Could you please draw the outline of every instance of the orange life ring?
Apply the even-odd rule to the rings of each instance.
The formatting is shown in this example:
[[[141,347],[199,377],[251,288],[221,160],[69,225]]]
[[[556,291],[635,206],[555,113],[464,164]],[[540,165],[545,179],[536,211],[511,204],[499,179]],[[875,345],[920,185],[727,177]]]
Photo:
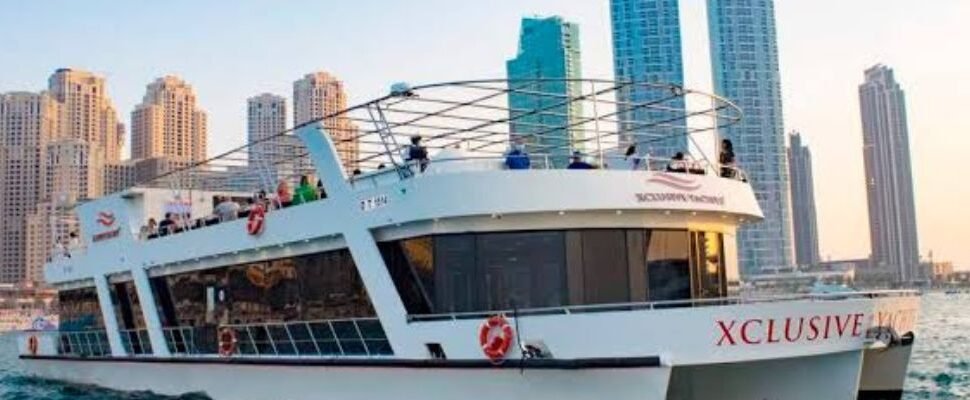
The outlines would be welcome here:
[[[256,204],[252,209],[248,217],[247,230],[250,235],[257,235],[261,234],[264,228],[265,222],[265,210],[261,204]]]
[[[225,327],[220,329],[218,339],[219,337],[219,354],[224,357],[232,356],[236,350],[237,340],[235,331],[231,328]]]
[[[514,336],[514,331],[504,316],[500,315],[495,315],[490,317],[481,325],[479,333],[479,341],[484,354],[493,362],[502,362],[511,346]]]
[[[39,342],[37,337],[34,335],[32,335],[28,338],[27,343],[28,351],[29,351],[31,355],[37,355],[39,346]]]

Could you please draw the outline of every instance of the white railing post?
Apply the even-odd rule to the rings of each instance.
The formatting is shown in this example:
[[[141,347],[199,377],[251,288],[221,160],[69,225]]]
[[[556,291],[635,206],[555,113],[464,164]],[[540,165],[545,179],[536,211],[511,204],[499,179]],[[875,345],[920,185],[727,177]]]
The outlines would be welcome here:
[[[109,287],[107,277],[103,275],[97,275],[93,277],[95,285],[98,299],[102,314],[102,317],[110,348],[111,355],[115,357],[124,357],[126,353],[123,347],[114,306],[112,301]]]
[[[147,272],[144,268],[139,267],[135,267],[131,269],[132,276],[139,302],[140,303],[153,354],[157,356],[167,357],[171,355],[165,339],[154,296]]]

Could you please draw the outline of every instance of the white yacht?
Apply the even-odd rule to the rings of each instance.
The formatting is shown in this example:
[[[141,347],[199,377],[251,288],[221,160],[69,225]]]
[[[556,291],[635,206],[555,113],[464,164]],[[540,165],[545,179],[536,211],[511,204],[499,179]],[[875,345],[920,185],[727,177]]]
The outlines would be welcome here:
[[[455,399],[481,395],[510,399],[899,399],[915,333],[919,296],[907,290],[742,298],[736,232],[745,223],[758,223],[763,217],[744,171],[698,151],[682,161],[657,160],[665,144],[703,138],[715,143],[717,128],[739,122],[741,111],[724,99],[671,85],[593,80],[482,80],[419,86],[395,85],[391,94],[152,179],[126,191],[78,205],[82,244],[48,263],[45,278],[59,292],[59,330],[24,330],[18,341],[24,369],[40,377],[120,389],[174,395],[197,391],[217,400],[316,399]],[[653,96],[636,103],[617,102],[616,92],[643,85]],[[217,207],[233,199],[243,204],[237,218],[232,207]]]

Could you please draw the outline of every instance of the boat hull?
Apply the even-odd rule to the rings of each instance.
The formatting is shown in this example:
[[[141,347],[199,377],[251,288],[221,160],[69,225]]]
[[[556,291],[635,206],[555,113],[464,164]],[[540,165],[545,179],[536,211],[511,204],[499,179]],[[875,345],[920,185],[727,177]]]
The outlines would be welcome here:
[[[874,365],[879,365],[881,371],[905,371],[909,355],[908,346],[881,351],[879,360],[872,358],[869,349],[795,358],[674,367],[613,360],[614,365],[598,364],[566,364],[555,367],[519,366],[517,361],[509,361],[499,368],[480,364],[410,362],[369,365],[366,360],[356,364],[317,363],[294,360],[284,363],[257,360],[189,359],[112,359],[25,358],[26,370],[35,376],[126,391],[147,391],[172,396],[190,393],[203,393],[215,400],[317,399],[334,396],[343,400],[397,398],[406,393],[408,398],[451,399],[485,393],[511,399],[605,399],[616,400],[787,399],[894,399],[901,395],[902,377],[879,374],[881,386],[862,386]]]

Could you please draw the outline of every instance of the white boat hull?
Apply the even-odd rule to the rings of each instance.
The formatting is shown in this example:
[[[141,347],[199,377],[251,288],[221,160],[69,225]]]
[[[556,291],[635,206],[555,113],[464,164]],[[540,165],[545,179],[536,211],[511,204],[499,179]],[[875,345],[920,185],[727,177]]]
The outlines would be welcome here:
[[[36,376],[127,391],[147,391],[172,396],[190,393],[203,393],[215,400],[302,400],[333,398],[342,400],[400,398],[411,398],[448,400],[483,395],[526,400],[548,399],[552,400],[593,399],[626,400],[780,399],[791,400],[881,398],[901,394],[902,376],[881,375],[882,392],[861,394],[860,377],[865,380],[863,356],[871,356],[864,350],[795,358],[722,364],[672,367],[662,365],[653,367],[624,366],[577,369],[551,369],[517,368],[514,360],[503,368],[374,366],[266,365],[228,363],[217,359],[210,362],[185,362],[122,360],[25,359],[26,370]],[[882,370],[905,371],[909,353],[908,346],[890,349],[893,359],[878,359]]]

